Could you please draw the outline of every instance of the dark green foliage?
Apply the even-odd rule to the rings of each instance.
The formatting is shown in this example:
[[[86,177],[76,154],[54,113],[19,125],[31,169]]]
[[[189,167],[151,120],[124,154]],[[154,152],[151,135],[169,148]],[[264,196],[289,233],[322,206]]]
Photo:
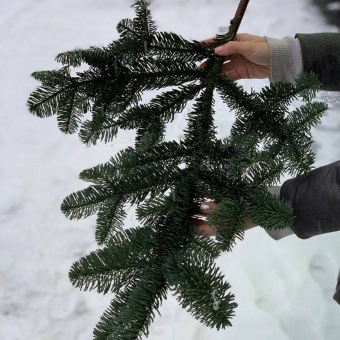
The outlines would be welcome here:
[[[161,301],[166,298],[166,294],[168,287],[163,278],[161,271],[158,267],[153,267],[145,271],[141,276],[136,278],[129,286],[115,296],[115,299],[111,301],[109,308],[105,311],[100,321],[94,330],[94,339],[99,340],[105,340],[110,339],[114,340],[129,339],[141,339],[142,335],[149,335],[148,329],[155,317],[154,310],[158,311],[161,305]]]
[[[220,274],[212,259],[207,258],[201,254],[189,254],[176,254],[168,258],[165,268],[165,275],[180,304],[190,312],[205,325],[211,327],[216,327],[217,330],[226,326],[232,326],[229,320],[234,314],[233,309],[237,307],[237,304],[232,302],[234,299],[234,295],[230,293],[226,294],[226,292],[231,286],[227,283],[223,282],[223,275]]]
[[[244,218],[248,216],[256,223],[269,230],[283,229],[294,223],[292,205],[269,193],[266,187],[275,185],[285,172],[294,175],[309,174],[315,159],[311,146],[310,128],[318,123],[327,106],[323,103],[311,102],[320,84],[315,74],[301,74],[294,84],[276,83],[250,94],[220,72],[225,58],[214,55],[214,47],[231,41],[233,31],[217,36],[213,44],[201,44],[196,41],[190,42],[173,33],[157,32],[146,1],[138,0],[135,5],[136,18],[123,20],[116,26],[121,38],[102,48],[94,47],[59,54],[56,59],[64,65],[60,70],[35,72],[31,75],[43,84],[28,99],[29,110],[39,117],[48,117],[56,114],[60,130],[65,133],[78,133],[84,144],[95,144],[99,141],[111,142],[121,129],[136,129],[135,148],[129,147],[121,151],[108,162],[83,171],[79,177],[92,185],[65,198],[61,206],[63,213],[71,219],[79,219],[97,213],[96,242],[103,248],[93,252],[73,264],[69,276],[73,285],[84,290],[97,289],[98,293],[115,293],[115,297],[94,330],[94,340],[139,339],[146,334],[169,289],[176,296],[180,304],[205,325],[218,329],[230,326],[236,304],[233,296],[214,262],[223,251],[231,251],[237,240],[243,240],[245,227]],[[237,114],[229,136],[222,140],[217,140],[214,122],[214,94],[219,94],[228,107]],[[197,233],[192,216],[199,213],[199,205],[203,202],[202,193],[206,194],[218,204],[206,222],[217,229],[216,239],[204,238]],[[183,140],[163,142],[167,124],[193,99],[197,99],[187,119],[188,123]],[[136,217],[143,224],[135,228],[124,228],[125,209],[128,204],[137,204]],[[176,87],[159,94],[147,104],[139,104],[143,91]],[[80,67],[85,62],[90,68],[71,77],[70,67]],[[289,108],[294,99],[302,99],[304,104],[290,113]],[[198,69],[196,63],[208,58],[205,70]],[[92,119],[83,121],[83,114],[92,113]]]
[[[110,290],[115,293],[118,293],[122,287],[134,279],[148,267],[151,265],[153,257],[154,235],[155,231],[151,228],[139,228],[123,231],[112,236],[109,241],[106,248],[96,251],[74,263],[70,271],[69,277],[73,285],[85,290],[91,290],[97,288],[98,293],[106,293]]]

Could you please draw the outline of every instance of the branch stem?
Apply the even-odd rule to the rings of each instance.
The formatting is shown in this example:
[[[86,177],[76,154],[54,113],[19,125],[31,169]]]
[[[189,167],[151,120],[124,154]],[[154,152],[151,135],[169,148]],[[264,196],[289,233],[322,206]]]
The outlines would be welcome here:
[[[246,10],[249,0],[240,0],[240,2],[235,15],[234,19],[231,20],[230,24],[230,28],[229,30],[233,32],[232,39],[233,40],[237,39],[236,38],[236,35],[238,31],[240,25]]]

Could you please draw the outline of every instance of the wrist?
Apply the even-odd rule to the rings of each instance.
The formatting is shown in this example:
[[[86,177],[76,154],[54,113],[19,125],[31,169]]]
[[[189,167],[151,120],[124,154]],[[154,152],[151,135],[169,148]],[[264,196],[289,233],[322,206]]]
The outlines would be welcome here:
[[[272,38],[265,36],[265,38],[268,44],[270,49],[271,57],[270,65],[271,71],[270,82],[288,82],[293,83],[298,74],[300,74],[303,70],[302,54],[299,40],[296,38],[288,37],[288,36],[281,39]]]

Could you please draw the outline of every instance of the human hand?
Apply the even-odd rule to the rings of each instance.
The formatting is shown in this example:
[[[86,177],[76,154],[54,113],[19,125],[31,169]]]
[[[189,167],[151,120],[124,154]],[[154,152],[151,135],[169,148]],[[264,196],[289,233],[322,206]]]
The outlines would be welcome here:
[[[206,221],[205,220],[196,218],[195,220],[195,224],[198,232],[203,236],[216,236],[216,228],[212,226],[207,225]],[[203,202],[200,207],[201,214],[194,215],[200,218],[206,218],[210,212],[214,210],[216,208],[217,204],[213,201],[209,202]],[[206,195],[202,196],[205,197],[209,197]]]
[[[211,199],[208,203],[208,201],[203,202],[200,208],[201,214],[194,215],[195,217],[199,217],[200,219],[196,218],[195,223],[197,230],[198,233],[201,233],[202,236],[216,236],[216,229],[214,226],[210,226],[201,218],[205,218],[216,208],[217,204],[213,201]],[[244,221],[246,227],[245,230],[248,230],[257,226],[256,224],[251,221],[249,217],[246,217]],[[209,197],[205,194],[200,197],[209,198]]]
[[[223,64],[221,72],[233,80],[248,79],[259,79],[270,78],[271,71],[270,64],[271,55],[269,46],[265,38],[263,37],[252,35],[245,33],[236,34],[236,41],[232,41],[220,46],[222,51],[217,53],[215,48],[215,53],[220,56],[225,56],[227,62]],[[199,42],[213,43],[213,37]],[[206,67],[206,61],[199,66],[199,70]]]

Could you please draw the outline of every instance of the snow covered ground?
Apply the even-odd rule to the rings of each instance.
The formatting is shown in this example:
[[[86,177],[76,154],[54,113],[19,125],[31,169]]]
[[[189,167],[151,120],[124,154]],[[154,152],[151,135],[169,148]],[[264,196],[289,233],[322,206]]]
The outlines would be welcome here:
[[[30,93],[39,85],[30,75],[33,71],[57,69],[61,66],[54,59],[59,52],[92,46],[105,46],[119,37],[115,27],[121,19],[134,16],[133,0],[0,0],[0,159],[0,179],[1,183],[0,212],[0,340],[85,340],[92,339],[92,330],[109,304],[111,296],[77,290],[69,283],[68,272],[73,262],[97,248],[94,238],[96,216],[80,221],[69,221],[60,211],[60,203],[67,195],[88,186],[77,178],[82,170],[107,161],[111,156],[134,143],[135,131],[120,131],[116,140],[110,144],[87,147],[80,142],[77,135],[65,136],[58,129],[55,117],[41,120],[29,113],[26,103]],[[202,325],[181,308],[171,294],[161,308],[161,317],[157,316],[150,330],[152,340],[220,340],[224,339],[243,340],[330,340],[339,339],[340,327],[340,307],[332,298],[340,265],[340,233],[332,233],[304,240],[292,235],[279,241],[274,240],[259,226],[247,232],[244,241],[238,242],[231,253],[225,254],[217,261],[231,286],[238,306],[232,327],[218,332]],[[228,25],[240,0],[153,0],[151,10],[159,30],[178,33],[187,39],[201,40],[212,36]],[[251,0],[240,30],[252,34],[280,38],[297,33],[338,32],[336,27],[328,25],[308,0]],[[316,155],[316,168],[340,160],[340,102],[338,93],[319,92],[319,97],[328,102],[330,108],[322,119],[322,123],[312,130]],[[216,96],[216,123],[220,139],[227,136],[235,117]],[[181,139],[189,108],[179,114],[167,130],[167,140]],[[245,80],[240,82],[247,90],[260,88],[269,84],[268,80]],[[138,224],[131,207],[125,226],[130,227]],[[153,97],[155,92],[146,94],[145,99]],[[281,178],[281,184],[290,177]]]

